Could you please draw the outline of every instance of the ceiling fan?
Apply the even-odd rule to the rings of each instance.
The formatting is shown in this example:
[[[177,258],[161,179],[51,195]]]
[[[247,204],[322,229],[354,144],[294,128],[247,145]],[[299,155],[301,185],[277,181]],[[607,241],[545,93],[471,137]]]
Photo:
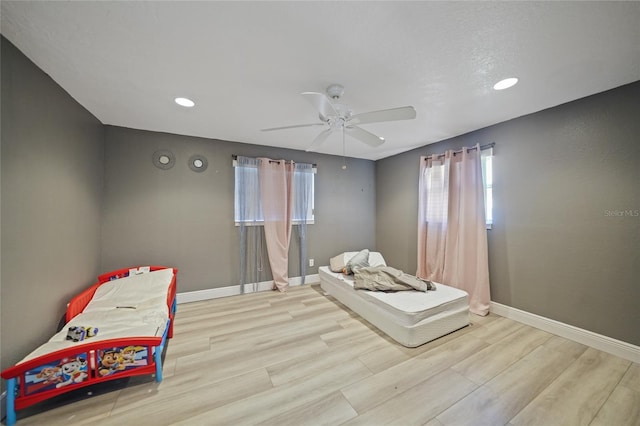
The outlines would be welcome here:
[[[413,119],[417,116],[413,106],[408,106],[362,113],[354,115],[352,110],[346,105],[339,102],[340,98],[344,92],[344,87],[338,84],[333,84],[326,89],[327,94],[315,92],[303,92],[302,94],[319,112],[319,118],[321,122],[263,129],[261,131],[268,131],[317,126],[329,126],[318,135],[306,151],[315,151],[334,131],[341,130],[344,138],[344,133],[372,147],[378,147],[384,143],[385,139],[359,127],[360,124]]]

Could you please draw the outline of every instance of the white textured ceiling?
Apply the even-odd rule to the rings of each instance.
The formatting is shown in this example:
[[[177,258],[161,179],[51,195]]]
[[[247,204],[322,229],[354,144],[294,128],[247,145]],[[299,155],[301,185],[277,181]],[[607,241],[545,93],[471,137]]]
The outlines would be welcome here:
[[[345,85],[343,100],[357,113],[412,104],[418,112],[415,120],[361,126],[386,138],[381,148],[370,148],[356,140],[347,138],[346,156],[378,159],[639,80],[640,76],[640,2],[628,2],[120,2],[1,1],[1,32],[103,123],[134,128],[304,150],[323,128],[317,127],[263,133],[258,129],[317,121],[317,114],[299,93],[306,91],[323,91],[331,83]],[[342,156],[342,139],[335,134],[317,151]],[[510,90],[495,92],[491,85],[507,76],[518,76],[521,82]],[[172,100],[177,96],[191,97],[197,105],[191,109],[179,108]]]

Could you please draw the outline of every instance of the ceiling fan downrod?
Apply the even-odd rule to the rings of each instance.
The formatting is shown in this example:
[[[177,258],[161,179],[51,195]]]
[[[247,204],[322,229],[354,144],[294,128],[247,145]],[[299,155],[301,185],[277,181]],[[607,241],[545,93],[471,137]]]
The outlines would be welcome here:
[[[343,125],[342,130],[342,134],[343,152],[343,161],[342,170],[346,170],[347,169],[346,160],[346,153],[345,134],[345,130]]]

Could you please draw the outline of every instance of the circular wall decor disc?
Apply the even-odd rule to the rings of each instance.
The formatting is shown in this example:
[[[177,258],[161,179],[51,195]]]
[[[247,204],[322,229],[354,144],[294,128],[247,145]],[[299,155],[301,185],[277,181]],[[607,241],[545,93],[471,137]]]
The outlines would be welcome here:
[[[171,152],[167,150],[159,150],[154,152],[152,156],[152,161],[155,166],[166,171],[174,166],[176,161],[175,159],[175,155]]]
[[[208,166],[208,162],[207,160],[204,156],[195,154],[189,158],[188,164],[191,170],[195,172],[202,172],[206,170]]]

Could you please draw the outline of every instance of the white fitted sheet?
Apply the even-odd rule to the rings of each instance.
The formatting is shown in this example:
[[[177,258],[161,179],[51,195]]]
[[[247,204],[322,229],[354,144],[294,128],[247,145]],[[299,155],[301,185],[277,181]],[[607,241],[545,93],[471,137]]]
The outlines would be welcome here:
[[[413,325],[428,317],[449,309],[463,308],[468,307],[468,294],[461,290],[441,284],[435,283],[436,290],[426,292],[410,291],[387,292],[363,290],[355,290],[359,295],[395,315],[399,323],[407,325]],[[336,273],[326,270],[333,278],[352,288],[354,287],[354,277],[350,275],[346,276],[340,273]]]
[[[102,284],[96,291],[92,299],[87,305],[82,313],[75,317],[47,342],[39,347],[22,360],[22,362],[59,350],[90,342],[129,337],[161,337],[164,333],[169,315],[169,310],[167,304],[167,293],[173,277],[173,269],[169,268],[139,275],[134,275]],[[66,340],[67,332],[70,326],[98,327],[98,333],[93,337],[77,342]]]
[[[411,347],[415,347],[463,327],[469,324],[468,307],[468,293],[442,284],[436,284],[436,291],[422,292],[414,291],[388,292],[376,292],[364,290],[354,290],[352,277],[346,277],[342,274],[331,272],[329,268],[324,266],[319,268],[321,287],[332,296],[403,345]]]

